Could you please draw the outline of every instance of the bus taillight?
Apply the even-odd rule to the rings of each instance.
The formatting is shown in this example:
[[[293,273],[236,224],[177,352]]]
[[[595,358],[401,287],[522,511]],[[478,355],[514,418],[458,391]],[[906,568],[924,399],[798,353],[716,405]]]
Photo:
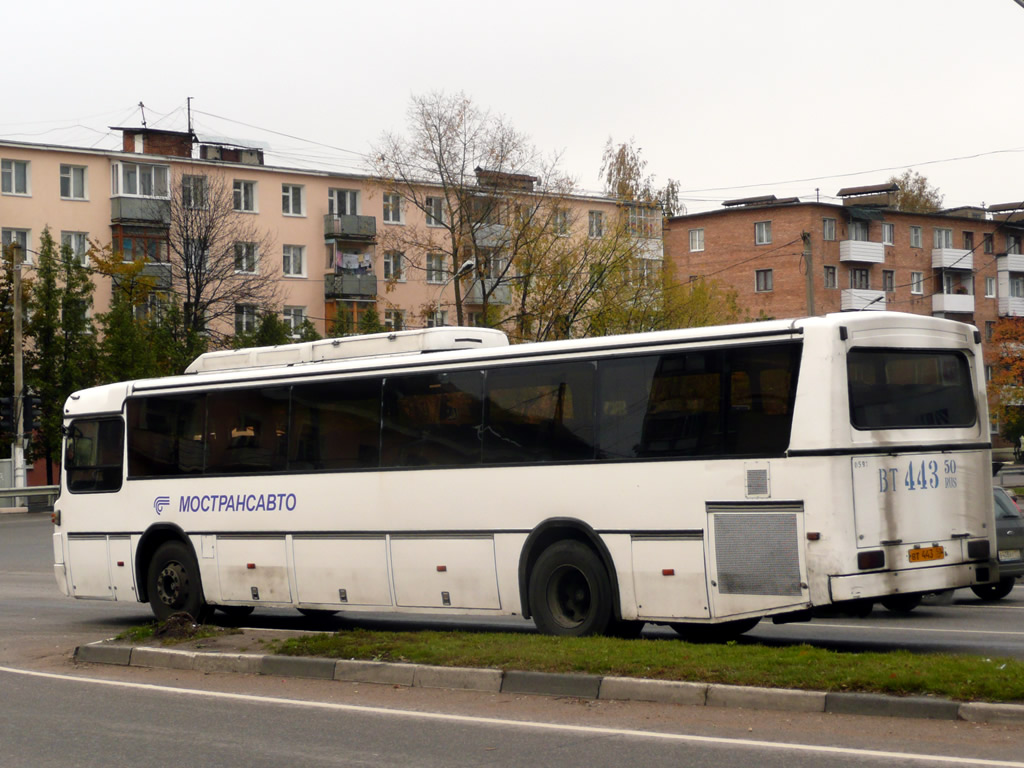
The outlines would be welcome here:
[[[867,551],[859,552],[857,556],[858,568],[862,570],[869,570],[883,568],[885,565],[885,555],[883,551],[879,550],[871,550]]]

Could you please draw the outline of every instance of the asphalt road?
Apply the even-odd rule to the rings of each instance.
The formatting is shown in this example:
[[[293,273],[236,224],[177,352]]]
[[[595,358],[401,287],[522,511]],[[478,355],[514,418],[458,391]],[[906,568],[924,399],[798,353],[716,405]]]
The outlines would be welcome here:
[[[364,685],[240,675],[216,675],[138,668],[73,665],[69,655],[75,645],[108,636],[151,617],[145,605],[73,601],[58,594],[51,573],[50,525],[43,517],[0,515],[0,766],[95,766],[157,764],[220,766],[322,766],[588,765],[595,768],[653,763],[677,766],[835,766],[1000,765],[1024,768],[1024,727],[793,713],[680,707],[637,702],[609,702]],[[1024,605],[1015,593],[1006,605],[984,606],[970,599],[947,606],[929,606],[905,618],[878,611],[871,618],[783,626],[761,625],[750,636],[762,642],[811,642],[837,647],[904,647],[911,637],[923,647],[952,645],[975,653],[1006,646],[1020,654],[1024,636]],[[255,613],[252,623],[293,628],[312,625],[292,610]],[[360,625],[425,626],[419,621],[365,617]],[[527,622],[505,621],[493,625],[532,632]],[[482,623],[447,619],[446,625]],[[325,628],[344,625],[334,619]]]

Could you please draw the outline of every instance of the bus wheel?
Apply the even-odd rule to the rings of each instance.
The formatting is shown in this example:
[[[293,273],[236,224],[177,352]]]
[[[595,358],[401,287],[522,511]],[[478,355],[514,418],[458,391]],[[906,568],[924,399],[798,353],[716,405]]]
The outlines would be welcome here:
[[[980,599],[988,601],[1001,599],[1007,596],[1012,590],[1015,584],[1015,577],[1009,577],[992,584],[975,585],[970,588]]]
[[[903,613],[909,613],[919,606],[922,601],[922,595],[891,595],[880,600],[881,605],[890,612]]]
[[[760,622],[760,617],[754,617],[715,624],[705,624],[673,622],[669,624],[685,641],[697,643],[720,643],[735,639],[752,629]]]
[[[210,608],[204,600],[198,565],[190,548],[179,541],[168,541],[159,547],[149,565],[147,576],[148,595],[151,608],[158,621],[164,621],[171,615],[178,612],[187,612],[199,624],[209,616]]]
[[[566,540],[550,546],[540,555],[531,572],[529,588],[529,602],[537,628],[544,634],[578,636],[604,633],[612,619],[611,592],[610,580],[602,562],[593,550],[578,541]]]

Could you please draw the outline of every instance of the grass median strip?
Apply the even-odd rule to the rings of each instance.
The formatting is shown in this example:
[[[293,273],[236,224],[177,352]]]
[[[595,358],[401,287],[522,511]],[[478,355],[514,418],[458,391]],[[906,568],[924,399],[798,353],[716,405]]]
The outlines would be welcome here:
[[[810,690],[868,692],[901,695],[935,695],[962,701],[1024,702],[1024,662],[1005,659],[939,654],[918,654],[902,651],[883,653],[841,653],[804,645],[777,648],[739,641],[720,645],[692,644],[673,639],[622,640],[602,637],[564,638],[534,635],[472,632],[391,632],[354,629],[269,642],[265,650],[283,655],[404,662],[449,666],[588,674]]]

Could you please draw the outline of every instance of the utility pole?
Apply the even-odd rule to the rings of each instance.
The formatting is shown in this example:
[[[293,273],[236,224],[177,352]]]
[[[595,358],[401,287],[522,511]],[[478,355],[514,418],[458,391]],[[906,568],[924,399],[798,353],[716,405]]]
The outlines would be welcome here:
[[[13,356],[14,378],[14,425],[15,439],[12,445],[13,473],[14,488],[22,488],[27,486],[24,456],[23,433],[23,416],[24,388],[23,383],[22,316],[22,292],[21,269],[23,258],[23,249],[20,244],[12,240],[11,248],[13,281]]]
[[[813,264],[811,246],[811,237],[809,232],[804,231],[800,234],[803,242],[803,257],[805,265],[806,293],[807,316],[815,316],[814,285],[814,279]]]

